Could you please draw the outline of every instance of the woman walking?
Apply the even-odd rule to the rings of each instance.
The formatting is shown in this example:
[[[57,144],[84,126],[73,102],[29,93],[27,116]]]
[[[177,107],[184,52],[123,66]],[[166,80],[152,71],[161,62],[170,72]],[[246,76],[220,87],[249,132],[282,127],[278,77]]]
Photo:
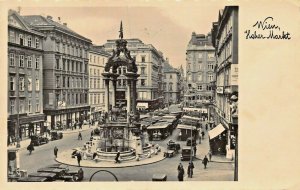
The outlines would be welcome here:
[[[204,168],[205,170],[208,162],[209,162],[207,156],[205,154],[205,157],[204,157],[202,162],[204,166]]]

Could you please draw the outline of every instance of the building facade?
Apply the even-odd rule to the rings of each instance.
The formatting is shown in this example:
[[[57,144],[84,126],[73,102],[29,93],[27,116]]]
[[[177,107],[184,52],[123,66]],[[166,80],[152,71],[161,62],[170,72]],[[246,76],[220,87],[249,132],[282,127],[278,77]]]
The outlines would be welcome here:
[[[216,95],[215,93],[216,100],[215,109],[216,115],[215,120],[217,124],[221,123],[227,130],[226,149],[226,154],[228,158],[234,157],[235,144],[236,140],[236,130],[238,126],[237,121],[237,117],[238,83],[238,6],[226,6],[224,10],[220,10],[219,15],[218,22],[213,23],[212,33],[213,35],[213,44],[216,50],[215,52],[216,56],[217,65],[216,72]]]
[[[100,114],[103,110],[104,112],[105,104],[105,95],[103,78],[102,74],[104,71],[104,67],[107,62],[107,61],[110,56],[110,54],[106,53],[101,47],[97,46],[92,46],[89,52],[89,104],[91,107],[90,113],[91,117],[89,118],[94,119],[99,119]]]
[[[8,16],[8,91],[8,136],[12,139],[20,139],[27,138],[33,134],[39,134],[44,132],[44,127],[45,116],[43,113],[43,90],[42,86],[43,82],[42,74],[43,66],[43,41],[44,35],[25,23],[24,19],[15,11],[9,9]]]
[[[44,53],[43,57],[44,61],[43,74],[43,95],[44,99],[43,103],[44,113],[47,117],[47,123],[52,129],[57,128],[66,128],[71,127],[72,123],[85,119],[90,109],[88,102],[88,51],[92,41],[84,37],[69,29],[66,23],[61,24],[60,19],[55,22],[51,16],[44,17],[42,16],[23,16],[26,22],[44,34],[43,42],[44,46]]]
[[[136,65],[137,63],[139,77],[137,83],[137,106],[138,110],[150,110],[157,109],[160,105],[160,96],[158,91],[159,87],[159,68],[161,64],[162,59],[162,55],[153,45],[149,44],[144,44],[141,40],[137,39],[126,39],[128,44],[127,47],[130,52],[132,57],[136,60]],[[120,67],[117,74],[120,74],[117,84],[117,105],[122,107],[122,106],[126,105],[126,77],[123,75],[127,72],[125,67]],[[110,52],[116,47],[115,40],[107,40],[107,43],[104,44],[105,51]]]
[[[173,68],[169,63],[167,57],[163,67],[164,78],[163,82],[164,94],[164,104],[168,106],[168,105],[172,104],[176,104],[180,102],[180,82],[181,78],[179,70]]]
[[[214,48],[211,41],[211,35],[210,33],[206,36],[202,34],[197,34],[193,31],[192,36],[187,48],[186,55],[186,76],[187,82],[186,80],[187,90],[184,98],[185,100],[186,106],[196,106],[198,107],[203,105],[203,103],[208,103],[212,100],[213,96],[212,89],[210,82],[214,80],[215,76],[214,71],[215,63]]]

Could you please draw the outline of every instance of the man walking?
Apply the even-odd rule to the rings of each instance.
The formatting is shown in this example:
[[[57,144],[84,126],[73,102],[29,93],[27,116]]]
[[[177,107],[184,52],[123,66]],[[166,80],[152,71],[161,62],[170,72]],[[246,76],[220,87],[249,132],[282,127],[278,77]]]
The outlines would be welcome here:
[[[82,140],[82,135],[80,131],[78,135],[78,140]]]
[[[205,157],[204,157],[202,162],[204,166],[204,168],[205,170],[208,162],[209,162],[207,156],[205,154]]]
[[[119,156],[120,158],[120,151],[118,151],[116,156],[115,159],[115,163],[120,163]]]
[[[188,166],[188,177],[192,178],[193,174],[194,165],[192,161],[191,161]]]
[[[196,152],[197,150],[196,145],[192,148],[194,148],[194,157],[196,157]]]
[[[54,149],[54,153],[56,159],[57,157],[58,149],[55,145]]]
[[[76,155],[78,163],[79,168],[80,166],[80,162],[82,158],[80,152],[78,151],[77,155]]]

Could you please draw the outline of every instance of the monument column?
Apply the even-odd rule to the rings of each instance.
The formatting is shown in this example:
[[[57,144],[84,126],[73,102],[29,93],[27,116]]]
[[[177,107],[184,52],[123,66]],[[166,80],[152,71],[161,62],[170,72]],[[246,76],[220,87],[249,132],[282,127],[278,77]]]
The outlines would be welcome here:
[[[137,99],[137,92],[136,87],[137,79],[135,76],[134,79],[132,81],[132,91],[133,89],[132,93],[133,91],[132,98],[132,109],[135,116],[136,114]]]
[[[132,87],[131,82],[132,81],[127,75],[127,122],[129,123],[130,114],[132,110],[131,107],[132,109],[132,102],[131,100],[132,96],[132,92],[131,85]]]
[[[114,76],[112,79],[113,88],[112,93],[112,107],[116,106],[116,92],[117,84],[117,80]]]
[[[105,111],[108,112],[109,110],[110,105],[109,98],[109,80],[110,82],[109,78],[104,78],[105,84]]]

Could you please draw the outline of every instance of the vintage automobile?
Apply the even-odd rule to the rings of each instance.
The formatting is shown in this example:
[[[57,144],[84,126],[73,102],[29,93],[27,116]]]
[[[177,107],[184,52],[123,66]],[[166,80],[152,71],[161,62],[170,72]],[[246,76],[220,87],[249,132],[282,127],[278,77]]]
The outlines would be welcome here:
[[[42,144],[45,144],[49,142],[49,139],[46,137],[41,136],[37,135],[33,135],[29,138],[31,138],[31,144],[32,142],[34,146],[38,146]]]
[[[54,173],[49,173],[35,172],[36,173],[32,173],[27,176],[30,177],[40,177],[47,178],[47,181],[55,181],[56,174]]]
[[[191,137],[188,137],[186,141],[186,145],[189,146],[196,146],[196,139]]]
[[[54,130],[50,132],[51,138],[51,140],[56,140],[64,138],[63,137],[63,133],[59,131]]]
[[[169,142],[167,144],[167,149],[170,150],[175,150],[173,151],[178,152],[180,149],[180,144],[179,143],[175,143],[173,140],[169,140]]]
[[[167,181],[167,175],[165,174],[154,174],[152,178],[152,181]]]
[[[187,160],[188,160],[192,159],[193,161],[192,151],[192,147],[188,146],[190,147],[182,147],[181,155],[181,159],[182,161]]]
[[[17,178],[17,182],[45,182],[49,181],[47,177],[22,177],[18,179]]]

